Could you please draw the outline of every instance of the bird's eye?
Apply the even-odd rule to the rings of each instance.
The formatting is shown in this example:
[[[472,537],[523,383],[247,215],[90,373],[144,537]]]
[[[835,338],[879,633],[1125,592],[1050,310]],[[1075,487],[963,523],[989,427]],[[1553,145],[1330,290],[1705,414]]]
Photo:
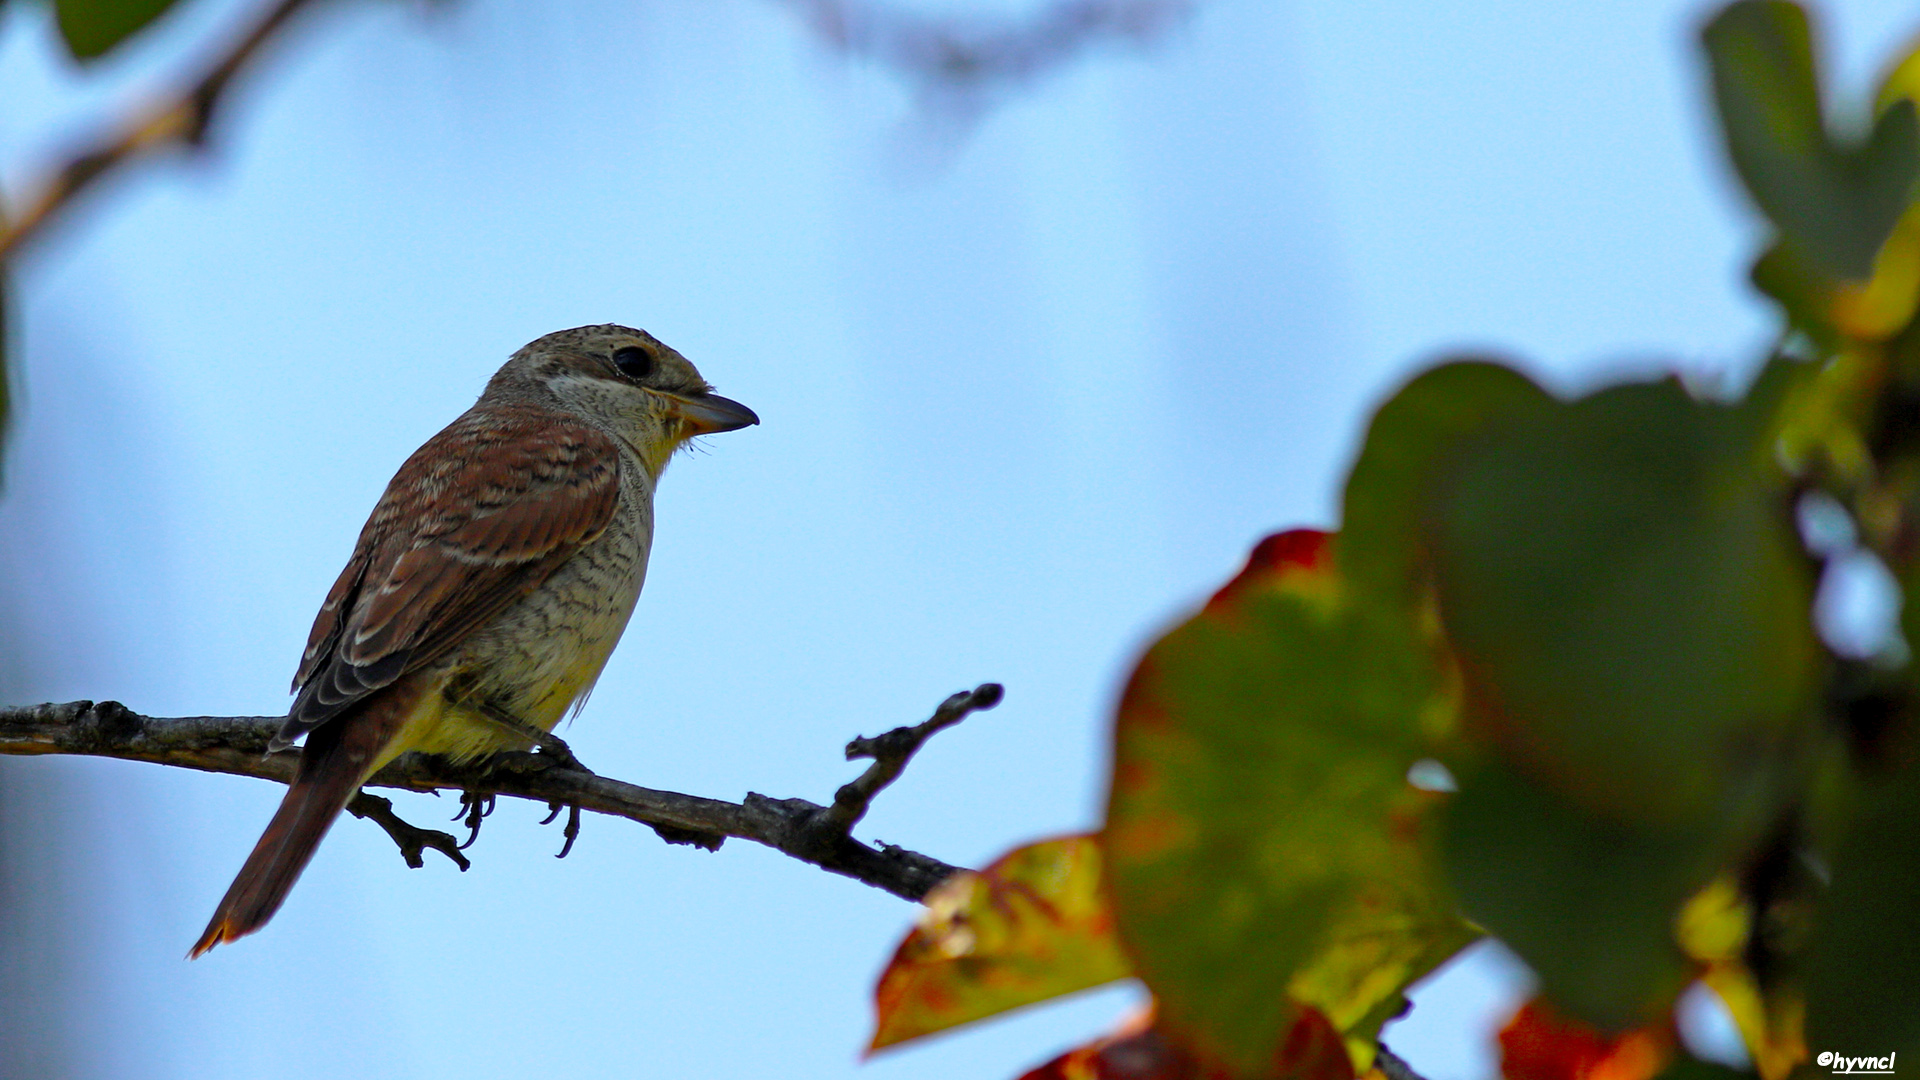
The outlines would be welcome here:
[[[627,346],[614,350],[611,357],[616,366],[623,374],[636,379],[642,379],[652,372],[654,362],[650,354],[644,349],[634,346]]]

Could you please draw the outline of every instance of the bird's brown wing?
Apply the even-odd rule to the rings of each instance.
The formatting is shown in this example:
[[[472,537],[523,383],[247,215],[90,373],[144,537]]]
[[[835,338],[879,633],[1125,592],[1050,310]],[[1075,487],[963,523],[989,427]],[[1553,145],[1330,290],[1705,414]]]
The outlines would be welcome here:
[[[574,552],[600,535],[613,517],[619,496],[619,456],[614,439],[588,424],[537,406],[518,404],[468,412],[426,443],[401,467],[365,526],[354,552],[317,615],[294,685],[298,696],[275,742],[284,745],[382,687],[444,655],[513,601],[531,592]]]

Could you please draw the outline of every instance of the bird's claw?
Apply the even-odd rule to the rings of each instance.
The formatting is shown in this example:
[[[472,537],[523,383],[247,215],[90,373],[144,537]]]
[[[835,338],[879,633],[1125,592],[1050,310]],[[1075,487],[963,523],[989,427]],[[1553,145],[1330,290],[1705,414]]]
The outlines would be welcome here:
[[[521,773],[540,772],[557,767],[592,774],[579,760],[565,741],[552,733],[527,723],[503,708],[483,702],[477,706],[480,712],[499,726],[527,738],[537,749],[532,753],[500,754],[492,759],[491,769]],[[551,824],[564,806],[568,811],[568,820],[563,830],[564,846],[556,857],[563,858],[569,853],[580,831],[580,811],[577,805],[552,803],[550,815],[540,824]],[[479,820],[491,811],[491,797],[488,797],[488,808],[485,813],[468,806],[465,816],[473,834],[468,843],[477,837]]]
[[[460,850],[464,850],[475,844],[482,821],[494,811],[496,803],[496,796],[490,793],[482,794],[469,791],[461,794],[462,810],[451,820],[462,821],[469,828],[470,834],[466,841],[458,845]]]
[[[580,832],[581,812],[577,804],[555,802],[549,804],[550,814],[539,823],[543,825],[549,825],[555,820],[563,809],[568,812],[568,820],[563,829],[564,844],[561,850],[557,853],[556,858],[565,858],[569,853]]]

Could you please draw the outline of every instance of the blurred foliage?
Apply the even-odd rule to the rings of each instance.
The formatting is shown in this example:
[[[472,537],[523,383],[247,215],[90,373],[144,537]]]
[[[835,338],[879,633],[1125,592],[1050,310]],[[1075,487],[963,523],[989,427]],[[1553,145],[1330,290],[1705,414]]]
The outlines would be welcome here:
[[[1228,1080],[1252,1074],[1270,1080],[1355,1080],[1343,1041],[1325,1017],[1310,1008],[1299,1011],[1272,1066],[1256,1074],[1236,1073],[1202,1055],[1157,1024],[1153,1009],[1125,1022],[1117,1032],[1074,1049],[1021,1076],[1018,1080]],[[1369,1073],[1366,1080],[1386,1080],[1378,1070]]]
[[[1354,1066],[1366,1068],[1379,1026],[1404,1005],[1398,991],[1478,936],[1456,916],[1434,853],[1436,793],[1415,789],[1405,777],[1434,743],[1421,717],[1446,712],[1445,687],[1426,655],[1381,628],[1393,625],[1342,587],[1327,535],[1302,529],[1263,542],[1244,572],[1193,618],[1153,646],[1134,673],[1120,705],[1105,843],[1120,933],[1159,1003],[1162,1024],[1201,1054],[1248,1076],[1268,1067],[1308,1006],[1359,1045]]]
[[[72,55],[79,60],[88,61],[100,58],[157,18],[172,6],[174,0],[55,0],[56,21],[63,39]]]
[[[11,367],[10,357],[11,343],[11,276],[5,263],[0,261],[0,461],[4,461],[6,442],[11,429],[12,418]]]
[[[1648,1080],[1661,1072],[1671,1056],[1672,1035],[1658,1026],[1609,1035],[1585,1023],[1562,1016],[1548,1002],[1537,999],[1522,1006],[1499,1034],[1504,1073],[1508,1080]]]
[[[1501,939],[1538,973],[1541,990],[1499,1036],[1509,1080],[1709,1080],[1732,1072],[1676,1050],[1674,1003],[1696,983],[1724,1001],[1763,1080],[1808,1068],[1809,1048],[1846,1055],[1920,1054],[1920,787],[1912,642],[1920,642],[1920,137],[1920,52],[1896,60],[1871,103],[1854,114],[1823,100],[1814,29],[1796,4],[1743,0],[1719,10],[1700,33],[1733,170],[1772,229],[1752,276],[1784,313],[1782,342],[1742,393],[1705,392],[1675,377],[1620,383],[1566,400],[1491,359],[1452,360],[1416,376],[1378,408],[1346,484],[1341,535],[1298,529],[1263,540],[1240,575],[1143,655],[1118,706],[1104,850],[1112,918],[1126,963],[1152,990],[1155,1013],[1035,1070],[1031,1077],[1344,1078],[1370,1069],[1381,1025],[1403,1007],[1408,987],[1484,931]],[[1814,597],[1835,559],[1878,559],[1905,593],[1899,634],[1874,646],[1838,651],[1821,638]]]
[[[1414,562],[1420,555],[1418,540],[1426,510],[1422,497],[1441,471],[1450,467],[1452,450],[1470,444],[1473,435],[1494,419],[1546,407],[1552,399],[1532,381],[1500,363],[1484,360],[1458,360],[1428,369],[1381,406],[1347,480],[1339,557],[1342,571],[1353,587],[1406,609],[1423,599]]]
[[[1550,995],[1573,1014],[1618,1029],[1659,1011],[1686,980],[1686,962],[1673,946],[1671,925],[1680,905],[1755,845],[1790,801],[1818,720],[1814,698],[1822,662],[1811,622],[1812,572],[1794,533],[1786,480],[1765,449],[1780,378],[1767,378],[1737,408],[1695,401],[1674,381],[1612,387],[1577,402],[1532,410],[1481,436],[1433,489],[1426,544],[1448,636],[1462,667],[1473,746],[1494,752],[1460,771],[1461,788],[1447,832],[1447,859],[1468,914],[1529,959]],[[1572,924],[1600,932],[1569,936]]]
[[[1831,137],[1822,103],[1812,39],[1805,12],[1784,0],[1730,4],[1706,26],[1703,37],[1711,62],[1715,98],[1728,153],[1750,195],[1780,231],[1785,250],[1835,278],[1864,279],[1872,272],[1876,254],[1906,207],[1920,161],[1915,158],[1920,144],[1912,102],[1899,101],[1882,110],[1864,140],[1852,144]]]
[[[1807,1055],[1804,1033],[1804,1001],[1788,988],[1776,986],[1767,994],[1747,964],[1748,946],[1754,942],[1754,911],[1751,901],[1732,878],[1721,877],[1693,897],[1682,910],[1675,929],[1677,941],[1690,960],[1705,967],[1700,981],[1721,999],[1735,1023],[1761,1080],[1783,1080]]]
[[[1853,1056],[1901,1051],[1920,1052],[1920,768],[1908,763],[1888,782],[1871,784],[1851,830],[1833,854],[1832,883],[1822,897],[1807,953],[1805,989],[1808,1040],[1817,1047]]]

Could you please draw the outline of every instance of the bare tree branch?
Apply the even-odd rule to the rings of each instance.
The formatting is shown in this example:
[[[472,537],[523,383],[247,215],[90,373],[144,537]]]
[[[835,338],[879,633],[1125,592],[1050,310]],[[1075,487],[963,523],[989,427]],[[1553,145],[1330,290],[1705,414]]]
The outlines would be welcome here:
[[[1375,1068],[1389,1080],[1424,1080],[1426,1079],[1407,1062],[1387,1047],[1384,1042],[1376,1042]]]
[[[831,806],[826,809],[823,821],[840,833],[850,832],[867,811],[873,797],[898,777],[914,753],[935,733],[958,722],[974,711],[992,708],[1000,702],[1004,691],[999,683],[985,683],[973,690],[956,693],[944,701],[929,720],[911,727],[901,727],[874,738],[856,738],[849,743],[845,752],[848,760],[871,759],[874,763],[859,777],[839,789]]]
[[[816,33],[845,55],[874,60],[918,82],[924,97],[964,111],[978,111],[985,92],[1026,83],[1072,62],[1093,46],[1114,42],[1148,44],[1190,14],[1192,0],[1054,0],[1023,21],[924,16],[871,0],[781,0],[797,10]],[[0,212],[0,263],[9,259],[102,178],[167,149],[203,147],[219,105],[234,79],[310,0],[275,0],[196,77],[68,159],[10,218]]]
[[[167,148],[204,146],[215,112],[235,76],[261,53],[262,49],[308,0],[275,0],[245,33],[238,36],[200,76],[68,160],[41,189],[26,200],[17,216],[0,220],[0,261],[5,261],[102,177]]]
[[[876,757],[865,775],[842,789],[833,806],[749,793],[741,804],[650,789],[590,773],[554,753],[503,753],[475,766],[455,766],[439,758],[408,753],[378,772],[366,785],[418,791],[458,790],[479,799],[502,795],[621,817],[651,826],[665,841],[717,850],[727,836],[751,840],[801,860],[917,902],[937,883],[962,868],[892,845],[870,846],[849,835],[873,795],[890,783],[925,739],[971,712],[997,705],[1003,691],[994,683],[949,697],[927,723],[850,743],[847,755]],[[275,717],[152,718],[136,714],[117,702],[78,702],[0,709],[0,754],[72,754],[108,757],[291,782],[299,751],[266,752],[283,719]],[[348,810],[378,822],[397,843],[410,866],[420,866],[423,848],[432,847],[463,863],[453,837],[400,821],[387,800],[362,794]]]
[[[872,60],[916,81],[928,97],[969,100],[988,90],[1024,84],[1069,64],[1093,47],[1114,42],[1141,45],[1152,42],[1191,14],[1192,0],[1053,0],[1023,20],[954,16],[927,16],[874,0],[786,0],[832,48],[854,57]]]

